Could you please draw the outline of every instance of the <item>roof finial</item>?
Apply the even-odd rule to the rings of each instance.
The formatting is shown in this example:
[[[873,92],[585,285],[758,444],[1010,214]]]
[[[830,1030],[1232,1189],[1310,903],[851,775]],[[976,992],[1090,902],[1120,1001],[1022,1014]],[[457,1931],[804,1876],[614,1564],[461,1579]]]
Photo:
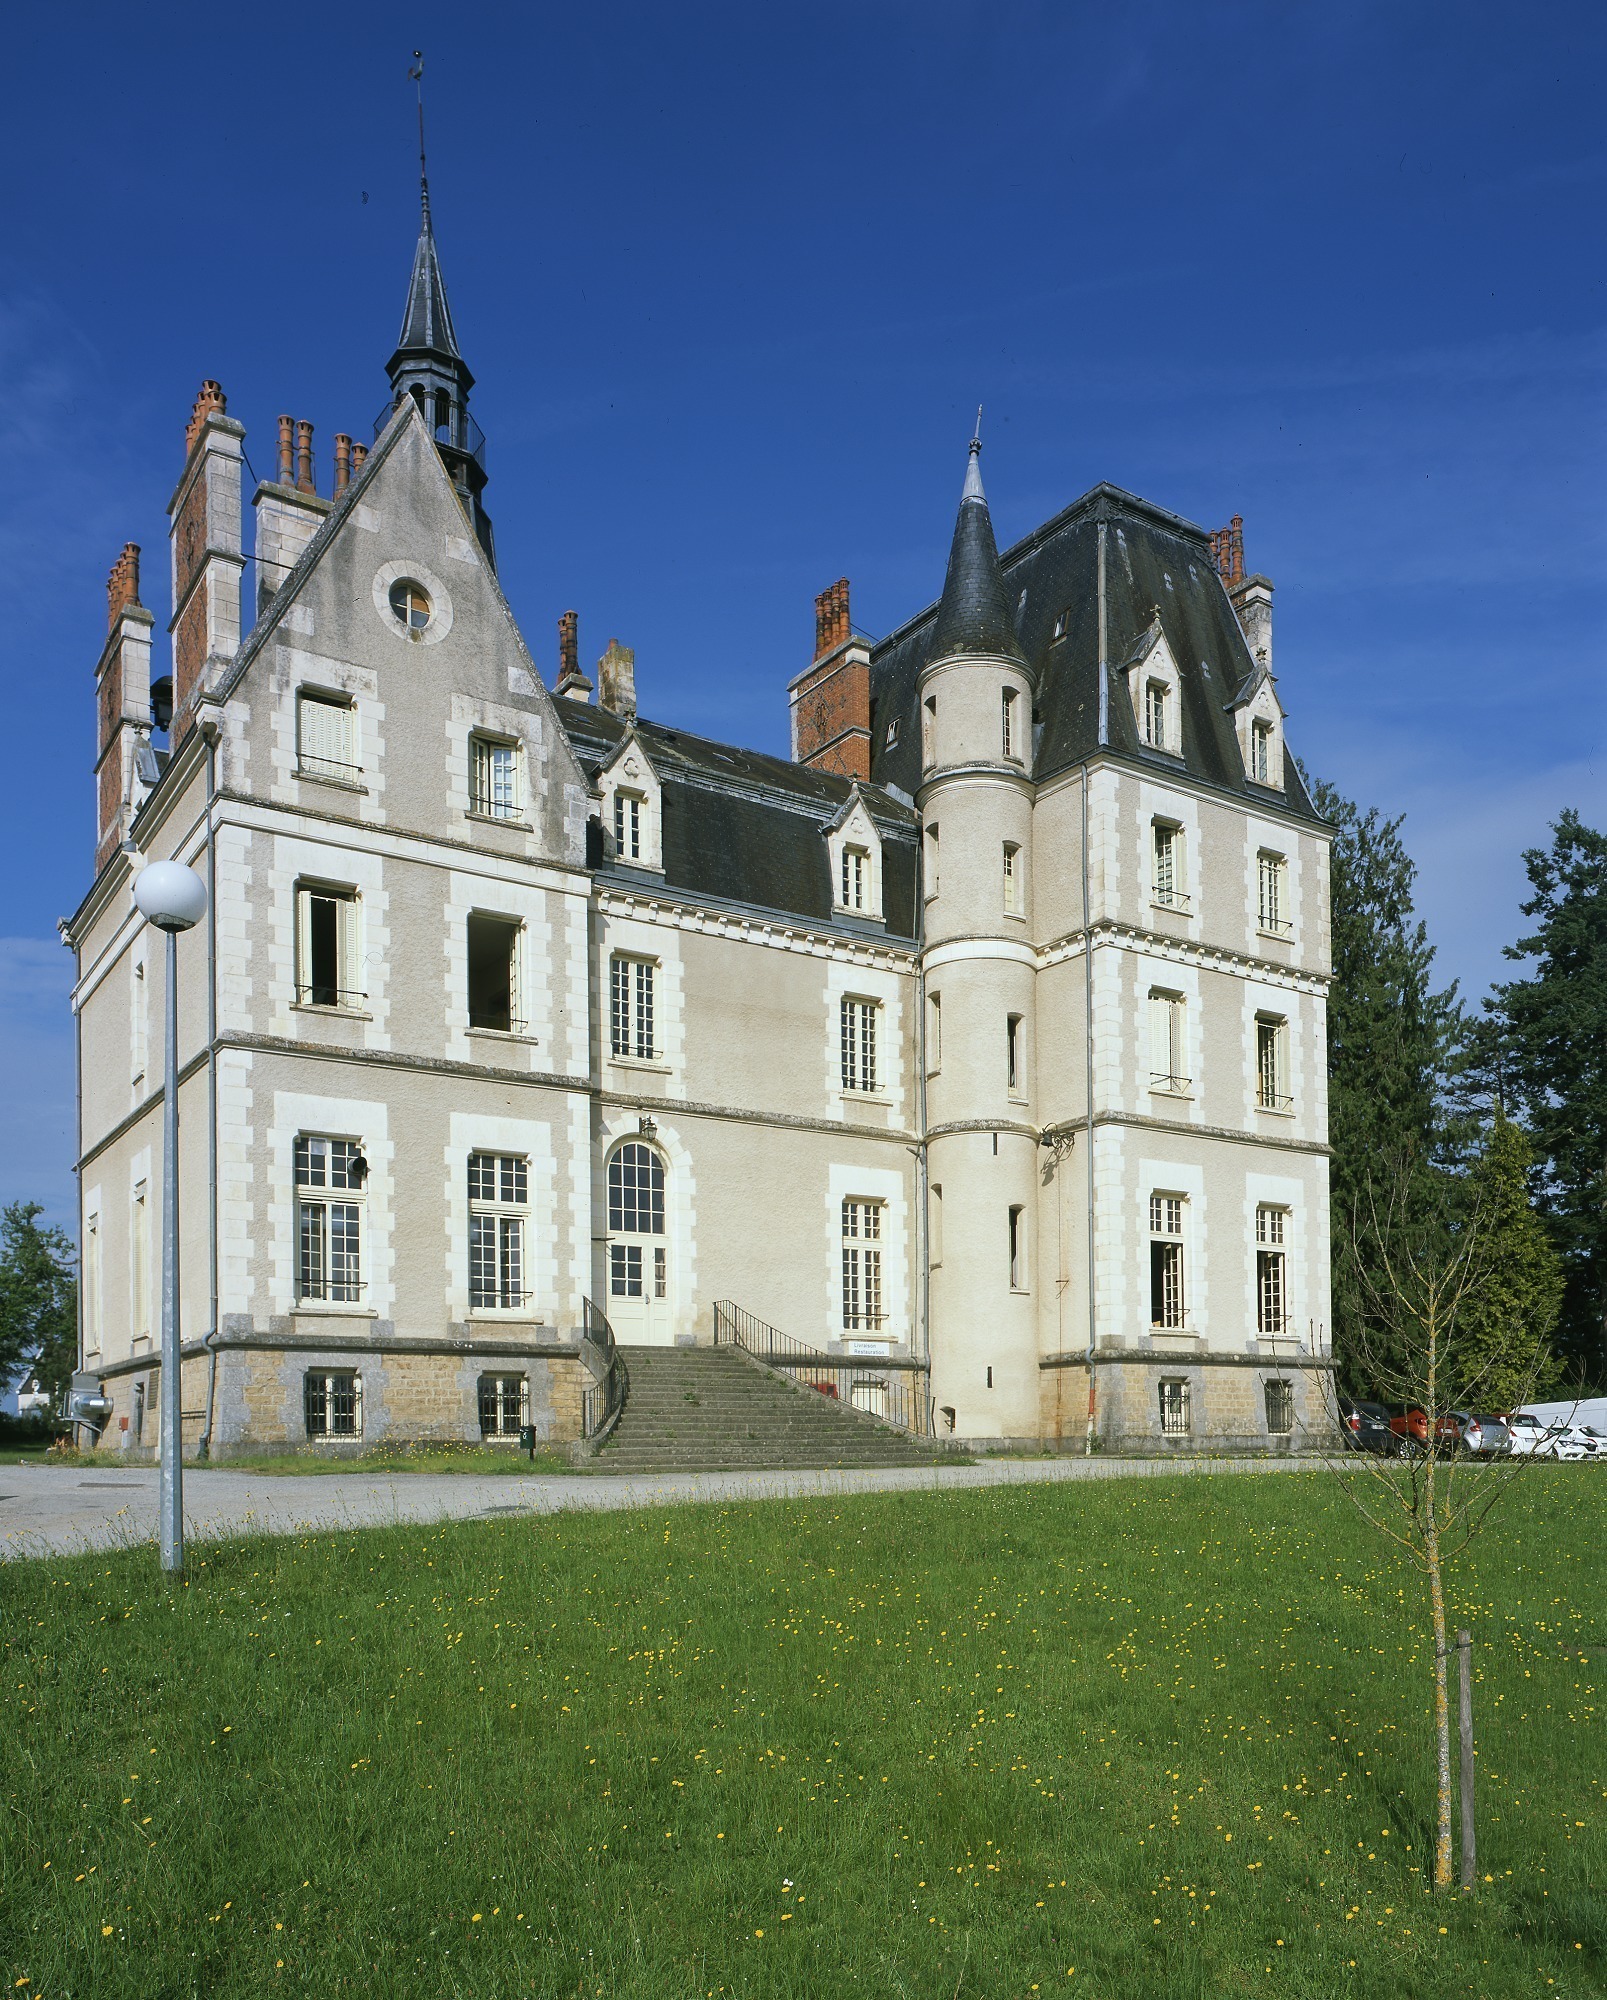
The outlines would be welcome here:
[[[974,433],[969,445],[968,465],[962,495],[962,502],[970,500],[986,501],[980,475],[979,461],[981,448],[980,433],[982,406],[979,405]]]
[[[417,106],[419,134],[422,212],[427,221],[429,214],[429,201],[426,160],[423,94],[424,58],[421,50],[416,49],[413,53],[415,66],[409,71],[410,80],[414,80],[417,86]]]
[[[979,405],[971,444],[974,451],[980,452],[980,430],[983,411],[983,406]]]

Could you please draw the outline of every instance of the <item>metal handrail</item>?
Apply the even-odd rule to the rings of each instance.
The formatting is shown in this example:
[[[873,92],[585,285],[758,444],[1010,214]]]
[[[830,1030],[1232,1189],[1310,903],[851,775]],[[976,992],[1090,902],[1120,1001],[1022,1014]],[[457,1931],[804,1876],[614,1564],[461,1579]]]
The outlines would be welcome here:
[[[762,1365],[781,1370],[821,1394],[914,1435],[935,1436],[934,1407],[930,1396],[901,1380],[887,1381],[878,1371],[878,1358],[834,1356],[784,1333],[729,1301],[717,1301],[714,1306],[715,1346],[737,1346]],[[853,1401],[854,1386],[874,1385],[883,1408],[867,1409]],[[930,1368],[926,1362],[916,1362],[913,1372],[925,1376]],[[901,1374],[908,1364],[899,1364]]]
[[[582,1436],[586,1442],[598,1442],[616,1422],[623,1408],[628,1388],[628,1373],[611,1325],[604,1313],[591,1299],[584,1298],[582,1320],[583,1338],[602,1353],[606,1365],[601,1379],[591,1388],[582,1392]]]

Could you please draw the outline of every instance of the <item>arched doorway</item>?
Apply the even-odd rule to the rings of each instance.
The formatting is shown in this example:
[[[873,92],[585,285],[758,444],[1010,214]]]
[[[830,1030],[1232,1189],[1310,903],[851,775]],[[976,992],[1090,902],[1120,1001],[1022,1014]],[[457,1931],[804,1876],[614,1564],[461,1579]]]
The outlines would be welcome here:
[[[663,1160],[654,1148],[636,1139],[620,1144],[609,1158],[607,1172],[608,1230],[605,1310],[618,1340],[626,1343],[670,1344],[673,1334],[665,1219],[665,1172]]]

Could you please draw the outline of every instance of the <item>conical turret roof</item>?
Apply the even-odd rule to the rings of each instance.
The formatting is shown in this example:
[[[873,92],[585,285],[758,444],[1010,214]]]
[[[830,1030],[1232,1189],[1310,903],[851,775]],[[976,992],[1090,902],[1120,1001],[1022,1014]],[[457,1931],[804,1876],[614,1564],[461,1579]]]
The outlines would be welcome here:
[[[422,189],[422,216],[397,352],[428,352],[461,361],[434,238],[427,185]]]
[[[990,514],[980,478],[980,440],[973,439],[944,585],[927,655],[929,660],[972,654],[1007,658],[1025,663],[1000,566]]]

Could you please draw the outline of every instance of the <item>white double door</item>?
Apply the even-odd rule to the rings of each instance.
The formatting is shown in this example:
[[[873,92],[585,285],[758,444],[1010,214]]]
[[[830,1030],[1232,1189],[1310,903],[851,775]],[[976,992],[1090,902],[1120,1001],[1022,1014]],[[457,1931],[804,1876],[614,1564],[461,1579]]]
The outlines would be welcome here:
[[[667,1249],[664,1237],[622,1234],[611,1235],[607,1244],[607,1293],[606,1312],[617,1341],[627,1344],[671,1344],[673,1336],[669,1297]]]

